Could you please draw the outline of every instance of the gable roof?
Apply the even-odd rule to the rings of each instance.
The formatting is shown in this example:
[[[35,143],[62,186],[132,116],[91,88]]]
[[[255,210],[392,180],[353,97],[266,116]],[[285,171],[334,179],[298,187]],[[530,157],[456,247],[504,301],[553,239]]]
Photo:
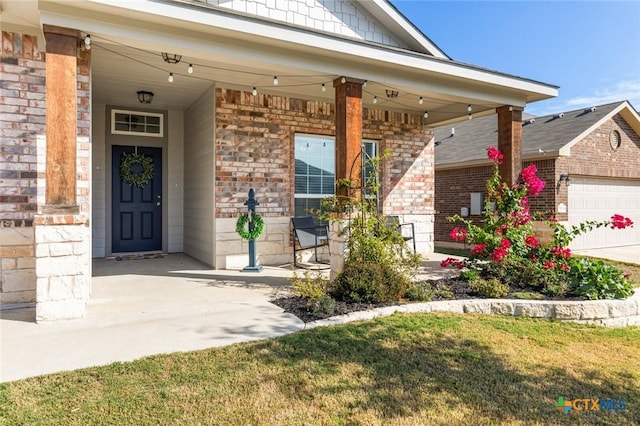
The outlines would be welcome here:
[[[570,155],[570,148],[606,121],[619,114],[627,121],[636,132],[640,135],[640,117],[628,101],[614,103],[537,117],[526,116],[523,120],[523,136],[522,157],[527,160],[549,158]],[[497,114],[491,115],[458,123],[454,126],[439,127],[435,129],[435,164],[441,168],[450,168],[489,163],[485,154],[488,146],[497,146]],[[452,136],[452,128],[456,130]]]

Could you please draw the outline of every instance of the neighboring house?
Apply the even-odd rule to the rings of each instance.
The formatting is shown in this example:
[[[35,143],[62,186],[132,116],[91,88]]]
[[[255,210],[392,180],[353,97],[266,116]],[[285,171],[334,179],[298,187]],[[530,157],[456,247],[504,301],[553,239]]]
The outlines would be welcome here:
[[[497,142],[518,152],[522,110],[526,104],[558,95],[555,86],[452,61],[386,0],[355,1],[287,0],[222,1],[144,0],[0,1],[2,27],[0,177],[0,300],[3,304],[36,303],[36,320],[82,317],[91,291],[91,258],[148,251],[183,252],[217,269],[246,266],[248,245],[235,232],[236,219],[243,211],[249,188],[254,188],[266,229],[257,246],[260,264],[282,264],[292,261],[290,217],[301,215],[334,190],[333,181],[359,174],[361,151],[393,153],[382,168],[382,210],[416,224],[417,251],[427,254],[433,250],[434,188],[433,126],[465,119],[470,108],[475,116],[497,113],[504,131]],[[144,175],[138,186],[129,183]]]
[[[587,220],[608,220],[614,213],[630,217],[637,225],[633,228],[619,231],[603,228],[581,235],[569,246],[574,249],[586,249],[640,244],[640,118],[637,111],[626,101],[540,117],[529,117],[523,121],[522,168],[535,163],[539,175],[547,184],[541,195],[530,198],[531,210],[555,215],[559,221],[569,225],[575,225]],[[445,218],[469,208],[469,217],[480,219],[486,181],[493,170],[486,156],[486,147],[496,145],[497,120],[494,115],[435,129],[436,161],[436,206],[435,235],[436,245],[446,245],[452,242],[448,234],[455,225]],[[547,229],[546,225],[540,223],[538,230]]]

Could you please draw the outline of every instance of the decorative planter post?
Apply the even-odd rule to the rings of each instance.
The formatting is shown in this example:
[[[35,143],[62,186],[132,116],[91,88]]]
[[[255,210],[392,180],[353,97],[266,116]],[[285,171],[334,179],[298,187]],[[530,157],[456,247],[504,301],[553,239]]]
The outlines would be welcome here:
[[[255,228],[255,221],[251,219],[254,217],[255,211],[255,207],[260,204],[255,198],[255,193],[253,188],[250,188],[248,195],[248,200],[243,204],[249,208],[247,213],[248,219],[248,229],[250,234]],[[249,265],[245,267],[240,271],[244,272],[261,272],[263,268],[259,265],[256,265],[256,243],[255,238],[248,241],[249,251]]]

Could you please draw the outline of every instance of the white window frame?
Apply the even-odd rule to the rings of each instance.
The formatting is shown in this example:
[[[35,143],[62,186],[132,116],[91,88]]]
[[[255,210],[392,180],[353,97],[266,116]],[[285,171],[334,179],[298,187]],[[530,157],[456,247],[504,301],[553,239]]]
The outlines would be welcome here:
[[[164,114],[160,113],[144,112],[140,111],[136,111],[117,109],[111,109],[111,134],[127,135],[132,136],[159,137],[164,137]],[[155,117],[159,118],[159,133],[139,132],[132,131],[116,130],[116,119],[115,121],[116,114],[123,114],[140,116],[147,117]],[[146,129],[146,122],[145,127]]]
[[[332,140],[335,149],[335,136],[317,134],[295,133],[294,138],[294,161],[296,157],[295,146],[295,138],[298,136],[312,138],[316,138],[320,140]],[[323,199],[335,194],[335,185],[333,194],[314,194],[298,193],[294,190],[294,199]],[[373,151],[374,157],[378,155],[379,149],[379,141],[371,139],[363,139],[361,144],[369,144],[373,145]],[[360,155],[364,158],[361,159],[363,166],[367,159],[366,155]],[[367,198],[375,198],[377,194],[366,194]],[[333,172],[335,177],[335,162],[334,164]],[[294,187],[295,189],[295,169],[294,171]],[[364,152],[364,147],[362,147],[362,148]]]

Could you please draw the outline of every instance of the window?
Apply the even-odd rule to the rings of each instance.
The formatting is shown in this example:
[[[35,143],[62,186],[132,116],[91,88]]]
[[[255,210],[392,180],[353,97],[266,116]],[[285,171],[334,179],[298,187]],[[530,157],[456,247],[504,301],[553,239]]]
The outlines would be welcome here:
[[[321,200],[334,194],[335,182],[335,141],[333,137],[299,134],[295,134],[295,216],[305,216],[309,214],[309,210],[320,208]]]
[[[113,109],[111,112],[111,134],[133,135],[159,137],[163,137],[163,114],[143,112],[128,111]]]
[[[335,138],[330,136],[302,134],[295,134],[295,200],[294,213],[296,217],[309,215],[310,211],[320,209],[322,199],[335,194]],[[363,141],[365,159],[377,155],[376,141]],[[365,167],[365,180],[370,176],[371,170],[367,171]]]

